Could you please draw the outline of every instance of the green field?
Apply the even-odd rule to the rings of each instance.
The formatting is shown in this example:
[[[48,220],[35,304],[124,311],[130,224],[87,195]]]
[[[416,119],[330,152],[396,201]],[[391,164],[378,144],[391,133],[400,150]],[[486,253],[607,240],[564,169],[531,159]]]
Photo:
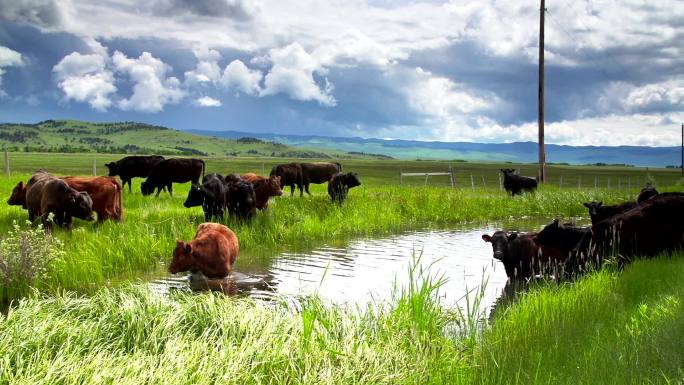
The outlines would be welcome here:
[[[167,264],[176,239],[190,239],[203,216],[200,208],[185,209],[182,204],[189,185],[179,185],[174,196],[142,197],[139,191],[140,179],[134,180],[134,194],[124,193],[124,222],[98,225],[77,220],[73,232],[55,231],[64,254],[52,260],[31,284],[3,285],[0,296],[4,301],[21,299],[0,322],[0,383],[388,383],[565,383],[572,384],[679,383],[683,377],[684,316],[681,307],[684,300],[684,255],[637,262],[622,272],[605,270],[573,283],[542,285],[523,295],[518,302],[498,313],[492,324],[482,327],[478,321],[438,305],[439,281],[415,275],[416,286],[404,289],[392,305],[359,309],[325,305],[311,297],[298,311],[276,304],[265,306],[246,298],[230,299],[210,294],[160,298],[135,281]],[[634,198],[647,179],[663,190],[682,190],[678,172],[658,169],[553,166],[548,170],[553,179],[536,193],[510,198],[499,187],[498,169],[505,166],[533,175],[534,165],[344,160],[344,170],[357,171],[364,185],[351,191],[343,207],[330,203],[324,185],[312,186],[313,197],[279,197],[251,223],[224,220],[240,237],[241,253],[236,269],[244,269],[277,251],[313,248],[324,242],[393,233],[409,229],[446,228],[460,224],[526,216],[545,218],[587,216],[581,202],[598,199],[611,203]],[[100,174],[104,163],[121,155],[9,153],[11,175],[0,178],[0,195],[7,197],[15,183],[27,180],[33,170],[43,167],[56,174],[92,174],[93,159]],[[261,172],[289,158],[206,158],[207,172]],[[7,234],[15,222],[22,224],[27,214],[19,207],[0,206],[0,232]],[[457,189],[450,189],[447,177],[416,178],[400,178],[399,172],[443,171],[452,165],[456,171]],[[595,189],[592,182],[577,189],[578,180],[607,181]]]

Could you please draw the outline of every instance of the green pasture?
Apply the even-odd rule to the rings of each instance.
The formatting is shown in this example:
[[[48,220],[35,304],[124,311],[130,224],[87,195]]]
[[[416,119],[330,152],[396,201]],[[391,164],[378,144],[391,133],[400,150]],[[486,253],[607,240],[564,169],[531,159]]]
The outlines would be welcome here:
[[[539,284],[504,308],[487,324],[468,311],[442,308],[438,300],[441,280],[410,270],[413,286],[397,289],[393,303],[360,308],[328,305],[315,298],[305,299],[298,310],[277,302],[266,305],[247,298],[230,299],[214,294],[177,294],[161,298],[138,282],[147,274],[166,267],[176,239],[190,239],[203,219],[201,208],[185,209],[182,204],[189,185],[175,185],[175,196],[143,197],[139,191],[141,179],[134,179],[132,195],[124,191],[124,222],[96,224],[76,220],[73,231],[56,230],[53,235],[62,242],[64,254],[50,262],[41,278],[31,285],[0,286],[0,300],[14,302],[0,319],[0,384],[194,384],[198,383],[329,384],[674,384],[684,380],[684,311],[684,253],[635,262],[622,271],[604,269],[574,282]],[[345,170],[358,172],[363,185],[352,190],[343,206],[331,204],[324,185],[312,185],[313,197],[284,194],[248,224],[227,218],[223,221],[238,234],[242,250],[235,269],[244,271],[281,251],[311,249],[319,245],[341,243],[355,237],[370,237],[412,229],[437,228],[523,217],[564,218],[587,216],[582,203],[593,199],[611,203],[634,198],[647,180],[663,191],[683,189],[678,171],[659,169],[549,166],[551,181],[535,193],[511,198],[499,187],[499,167],[521,168],[521,174],[534,175],[534,165],[342,160]],[[0,197],[8,197],[14,185],[29,178],[34,169],[43,168],[57,175],[91,175],[94,159],[98,174],[103,174],[105,162],[121,158],[115,155],[10,153],[11,174],[0,177]],[[207,158],[207,172],[268,172],[273,164],[291,161],[287,158]],[[7,234],[15,223],[25,227],[26,211],[3,203],[0,207],[0,234]],[[400,177],[399,172],[432,172],[446,170],[450,165],[455,169],[457,189],[450,189],[448,177]],[[584,180],[607,182],[577,186],[580,175]]]

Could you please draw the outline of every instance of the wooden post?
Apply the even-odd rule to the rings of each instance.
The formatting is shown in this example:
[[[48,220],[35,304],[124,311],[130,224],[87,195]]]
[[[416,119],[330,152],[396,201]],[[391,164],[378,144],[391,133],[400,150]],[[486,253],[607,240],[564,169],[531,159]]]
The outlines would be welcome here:
[[[595,188],[599,187],[598,186],[598,178],[599,177],[595,176]]]
[[[561,174],[559,184],[559,188],[562,188],[563,186],[563,177]]]
[[[544,33],[545,0],[541,0],[540,11],[540,22],[539,45],[539,69],[538,104],[538,126],[539,164],[539,181],[544,184],[546,180],[545,146],[544,141]]]
[[[628,189],[632,190],[631,189],[631,177],[632,176],[628,177]]]
[[[579,175],[578,180],[578,188],[582,188],[581,187],[582,178],[581,175]]]
[[[484,189],[486,190],[486,183],[484,175],[482,176],[483,188]]]
[[[423,185],[427,186],[428,178],[429,174],[427,172],[425,175],[425,184]]]
[[[498,173],[498,178],[500,190],[503,190],[503,186],[502,182],[501,175],[502,174]]]
[[[452,166],[449,166],[450,180],[451,185],[452,189],[455,189],[455,182],[453,168]]]
[[[5,168],[7,176],[10,176],[10,169],[8,153],[7,149],[5,149],[4,152]]]
[[[96,159],[93,159],[92,171],[93,175],[93,176],[97,176],[97,163]]]
[[[265,176],[265,167],[264,163],[262,163],[261,172],[261,176]]]
[[[475,186],[474,188],[474,181],[472,173],[470,175],[471,182],[471,186],[474,191]]]
[[[403,172],[401,168],[400,169],[400,185],[404,184],[403,183]]]

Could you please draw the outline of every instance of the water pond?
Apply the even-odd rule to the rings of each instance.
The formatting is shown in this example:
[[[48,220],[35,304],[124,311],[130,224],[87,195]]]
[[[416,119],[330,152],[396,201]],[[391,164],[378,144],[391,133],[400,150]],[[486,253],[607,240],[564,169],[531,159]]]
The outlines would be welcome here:
[[[210,289],[223,291],[227,294],[249,296],[257,299],[270,300],[276,297],[294,299],[301,296],[316,294],[328,302],[343,304],[363,305],[369,302],[385,302],[391,300],[396,287],[406,286],[409,282],[409,269],[413,264],[428,270],[431,276],[441,276],[447,280],[440,290],[442,305],[450,307],[464,305],[464,299],[467,293],[479,290],[485,281],[481,308],[486,309],[491,308],[501,294],[507,280],[503,265],[492,258],[492,246],[481,239],[481,235],[501,229],[521,231],[537,231],[549,222],[548,218],[519,218],[506,221],[470,224],[448,229],[413,231],[387,237],[353,240],[341,246],[323,246],[304,252],[283,252],[276,255],[261,256],[242,253],[234,267],[234,271],[227,279],[206,281],[201,275],[175,275],[163,274],[154,278],[150,283],[151,290],[163,294],[171,290]],[[584,224],[586,220],[578,219],[578,224]]]

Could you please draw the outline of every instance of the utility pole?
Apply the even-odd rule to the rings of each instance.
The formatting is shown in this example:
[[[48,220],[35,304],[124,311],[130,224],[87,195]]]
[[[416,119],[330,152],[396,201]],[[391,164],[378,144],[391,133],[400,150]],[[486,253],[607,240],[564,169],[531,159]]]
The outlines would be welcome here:
[[[538,135],[539,155],[539,182],[544,183],[546,179],[545,145],[544,142],[544,30],[545,8],[545,0],[541,0],[540,13],[540,23],[539,46],[539,80],[538,103],[538,123],[539,131]]]

